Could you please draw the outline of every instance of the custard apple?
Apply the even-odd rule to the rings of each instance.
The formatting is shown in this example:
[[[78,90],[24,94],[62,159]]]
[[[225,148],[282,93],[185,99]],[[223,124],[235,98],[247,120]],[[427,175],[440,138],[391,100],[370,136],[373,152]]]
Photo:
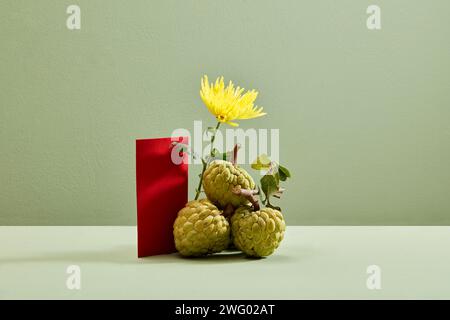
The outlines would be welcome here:
[[[208,199],[215,204],[220,206],[223,208],[230,204],[235,208],[248,203],[248,200],[242,196],[232,193],[233,188],[251,189],[255,189],[255,183],[251,176],[242,168],[227,161],[221,160],[214,160],[208,166],[203,175],[203,188]]]
[[[228,247],[230,240],[230,227],[228,222],[220,210],[207,199],[189,201],[178,213],[177,217],[174,223],[174,228],[173,232],[174,236],[176,249],[184,256],[197,256],[220,252]]]
[[[240,206],[235,212],[231,219],[232,231],[232,236],[235,246],[249,256],[260,257],[271,255],[279,245],[284,238],[285,222],[283,217],[280,211],[270,208],[263,208],[257,211],[253,212],[249,206]]]

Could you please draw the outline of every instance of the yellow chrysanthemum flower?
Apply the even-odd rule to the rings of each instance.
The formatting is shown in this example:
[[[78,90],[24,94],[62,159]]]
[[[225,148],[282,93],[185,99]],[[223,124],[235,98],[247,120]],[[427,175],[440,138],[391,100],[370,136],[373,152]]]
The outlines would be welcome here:
[[[201,85],[200,96],[210,112],[216,117],[219,122],[226,123],[232,126],[237,126],[239,125],[232,120],[249,119],[259,117],[267,114],[261,111],[264,109],[261,107],[254,106],[254,102],[257,97],[258,92],[254,90],[248,91],[243,94],[246,89],[238,87],[235,88],[233,83],[231,80],[226,88],[224,84],[224,78],[222,77],[217,78],[215,83],[208,83],[208,78],[205,74],[201,81]]]

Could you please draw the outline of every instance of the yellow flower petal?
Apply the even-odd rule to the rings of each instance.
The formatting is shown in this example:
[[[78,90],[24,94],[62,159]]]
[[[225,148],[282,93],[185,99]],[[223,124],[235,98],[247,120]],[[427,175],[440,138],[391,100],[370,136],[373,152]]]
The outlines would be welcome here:
[[[266,115],[263,111],[263,107],[254,106],[254,102],[258,96],[258,92],[254,90],[248,91],[244,93],[245,89],[238,86],[236,88],[231,80],[226,87],[223,76],[217,78],[215,82],[210,84],[207,75],[205,75],[201,80],[201,85],[200,96],[211,114],[213,114],[218,120],[218,121],[226,123],[232,126],[238,126],[238,124],[230,121],[237,120],[250,119]]]

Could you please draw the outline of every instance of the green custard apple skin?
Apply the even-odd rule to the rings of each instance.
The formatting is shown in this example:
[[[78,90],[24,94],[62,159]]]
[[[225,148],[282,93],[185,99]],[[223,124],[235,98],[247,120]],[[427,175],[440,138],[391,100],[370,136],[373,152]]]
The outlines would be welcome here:
[[[232,192],[233,188],[238,187],[245,189],[255,189],[256,186],[254,181],[247,171],[242,168],[234,165],[230,162],[222,160],[214,160],[208,166],[203,175],[203,188],[208,199],[215,204],[223,208],[229,204],[236,208],[240,206],[248,203],[248,200],[243,197]]]
[[[263,257],[271,255],[278,247],[280,243],[283,239],[286,226],[284,219],[280,211],[270,208],[263,208],[257,211],[253,212],[249,206],[240,206],[235,212],[231,219],[232,231],[232,238],[235,246],[249,256],[256,257]]]
[[[227,220],[219,209],[207,199],[195,200],[189,202],[179,211],[173,227],[173,232],[176,249],[184,256],[200,256],[219,252],[227,248],[230,242],[230,226]]]

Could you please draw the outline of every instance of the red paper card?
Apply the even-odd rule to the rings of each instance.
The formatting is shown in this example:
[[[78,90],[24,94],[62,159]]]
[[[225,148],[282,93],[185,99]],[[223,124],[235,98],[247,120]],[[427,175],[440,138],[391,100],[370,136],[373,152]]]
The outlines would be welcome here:
[[[172,161],[173,141],[177,141],[188,144],[188,137],[181,137],[177,138],[165,138],[136,140],[136,172],[137,194],[137,218],[138,240],[138,257],[176,252],[173,235],[173,224],[179,211],[186,204],[188,195],[188,169],[187,160],[178,165]],[[182,158],[186,160],[187,154],[185,153]]]

